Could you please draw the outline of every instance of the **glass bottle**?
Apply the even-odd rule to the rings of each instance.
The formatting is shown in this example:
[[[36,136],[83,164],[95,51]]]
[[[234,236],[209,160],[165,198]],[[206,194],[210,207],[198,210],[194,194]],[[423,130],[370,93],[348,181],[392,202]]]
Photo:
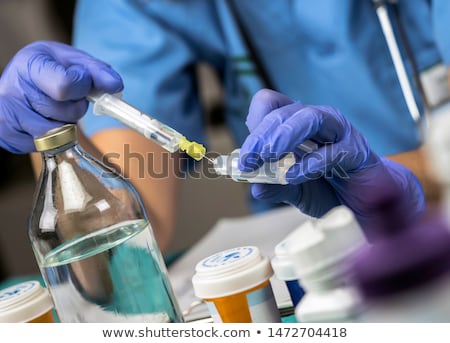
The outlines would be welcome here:
[[[42,153],[43,165],[29,223],[29,236],[38,265],[53,299],[60,322],[182,322],[183,318],[169,281],[167,271],[139,196],[130,183],[123,177],[88,154],[78,145],[75,125],[69,124],[49,131],[35,140],[36,149]]]

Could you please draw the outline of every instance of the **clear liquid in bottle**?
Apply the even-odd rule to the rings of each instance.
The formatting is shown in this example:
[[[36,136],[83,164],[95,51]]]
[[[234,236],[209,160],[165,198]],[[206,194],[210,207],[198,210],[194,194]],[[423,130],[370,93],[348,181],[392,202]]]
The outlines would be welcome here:
[[[173,304],[155,304],[155,302],[168,300],[157,293],[160,288],[171,292],[166,274],[153,262],[157,258],[148,229],[148,223],[142,220],[121,223],[96,231],[68,242],[49,252],[40,265],[41,270],[52,293],[56,294],[61,293],[65,296],[57,297],[57,306],[64,317],[60,318],[63,322],[171,322],[176,317],[176,313],[154,312],[157,308],[174,308]],[[83,268],[89,264],[89,275],[83,274]],[[73,307],[80,310],[73,312]],[[70,313],[77,314],[71,317]],[[90,282],[85,282],[88,277]],[[133,287],[128,287],[131,282]]]

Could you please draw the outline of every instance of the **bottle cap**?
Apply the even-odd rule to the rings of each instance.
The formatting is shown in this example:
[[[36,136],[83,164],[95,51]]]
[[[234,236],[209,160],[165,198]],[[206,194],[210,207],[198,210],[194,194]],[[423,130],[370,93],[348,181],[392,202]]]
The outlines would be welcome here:
[[[350,209],[344,206],[340,206],[331,210],[320,219],[316,221],[309,221],[305,223],[292,233],[286,248],[294,265],[297,276],[302,283],[313,275],[319,273],[330,273],[333,266],[340,263],[366,244],[366,240],[360,227]]]
[[[28,322],[36,318],[49,311],[53,308],[53,303],[47,290],[41,286],[38,281],[30,281],[18,284],[0,291],[0,322],[7,323],[13,323]]]
[[[296,235],[290,234],[282,241],[276,245],[274,251],[275,255],[271,260],[271,264],[275,275],[277,279],[285,281],[298,279],[295,269],[290,256],[287,250],[287,245]]]
[[[34,143],[37,151],[44,151],[51,150],[72,142],[77,139],[77,129],[75,124],[67,124],[60,127],[55,128],[48,131],[42,135],[35,138]]]
[[[196,272],[192,280],[194,289],[196,296],[206,299],[221,297],[242,292],[257,286],[263,282],[268,281],[273,274],[273,271],[268,258],[261,255],[259,249],[254,246],[246,246],[229,249],[218,253],[201,260],[196,266]]]

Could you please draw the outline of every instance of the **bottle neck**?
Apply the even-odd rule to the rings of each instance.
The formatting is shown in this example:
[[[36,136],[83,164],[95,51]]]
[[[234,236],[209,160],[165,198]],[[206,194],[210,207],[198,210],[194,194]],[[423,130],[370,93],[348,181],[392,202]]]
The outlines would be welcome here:
[[[41,152],[44,159],[50,159],[61,153],[66,151],[76,146],[78,146],[78,141],[73,141],[69,143],[54,149],[43,151]]]

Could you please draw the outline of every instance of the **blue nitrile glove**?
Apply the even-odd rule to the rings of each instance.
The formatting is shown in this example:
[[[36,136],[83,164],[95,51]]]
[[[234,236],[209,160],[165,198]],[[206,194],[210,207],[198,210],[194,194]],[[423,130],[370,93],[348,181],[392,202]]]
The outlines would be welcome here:
[[[252,193],[255,198],[268,200],[274,202],[286,202],[298,208],[303,212],[314,217],[320,217],[333,207],[340,205],[345,205],[353,210],[362,227],[370,231],[370,225],[375,223],[374,210],[384,198],[397,195],[399,210],[414,218],[424,212],[424,196],[419,182],[411,171],[399,164],[378,156],[370,149],[366,140],[337,109],[326,106],[310,106],[294,101],[279,93],[266,89],[258,92],[252,99],[246,124],[250,130],[250,134],[242,146],[239,163],[240,169],[247,172],[254,170],[265,161],[277,160],[288,152],[295,152],[298,161],[286,173],[287,185],[252,184]],[[296,147],[307,139],[317,142],[320,147],[313,152],[306,154]]]
[[[45,41],[39,41],[26,46],[17,53],[5,69],[0,80],[0,146],[14,153],[27,153],[34,150],[33,138],[55,127],[68,123],[76,123],[87,110],[88,103],[84,97],[93,89],[110,93],[115,93],[121,91],[123,86],[120,76],[108,65],[75,48],[61,43]]]

